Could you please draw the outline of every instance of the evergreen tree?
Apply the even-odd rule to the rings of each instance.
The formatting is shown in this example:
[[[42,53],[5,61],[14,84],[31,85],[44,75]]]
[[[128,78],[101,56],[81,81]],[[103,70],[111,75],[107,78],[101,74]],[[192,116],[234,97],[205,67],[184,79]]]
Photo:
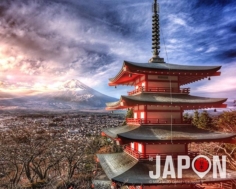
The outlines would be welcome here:
[[[134,112],[133,114],[133,109],[132,108],[127,110],[126,118],[133,118],[134,114],[133,116]]]
[[[186,123],[191,123],[193,118],[191,117],[193,116],[187,113],[186,112],[183,116],[183,121]]]
[[[205,110],[201,113],[200,113],[197,111],[194,112],[194,115],[192,120],[192,124],[198,127],[199,128],[207,129],[210,130],[214,129],[213,126],[213,120],[210,116],[206,110]]]
[[[200,128],[211,130],[213,129],[212,118],[211,118],[206,110],[204,110],[200,115],[199,117],[198,126]]]
[[[133,118],[134,116],[133,109],[128,109],[126,114],[125,118]],[[122,126],[126,125],[127,124],[126,121],[126,119],[122,124]]]
[[[198,127],[199,121],[199,112],[196,110],[194,113],[192,120],[192,124]]]

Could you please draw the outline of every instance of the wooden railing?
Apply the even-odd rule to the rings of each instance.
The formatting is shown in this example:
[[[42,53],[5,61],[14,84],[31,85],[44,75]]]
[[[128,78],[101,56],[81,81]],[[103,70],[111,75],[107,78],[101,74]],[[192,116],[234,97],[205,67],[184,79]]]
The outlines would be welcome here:
[[[128,92],[127,92],[130,97],[131,95],[139,93],[144,91],[144,88],[142,87],[140,87],[132,91]]]
[[[160,154],[156,153],[141,153],[136,150],[133,149],[128,146],[124,146],[124,152],[125,152],[138,159],[143,160],[155,160],[157,155],[161,157],[161,159],[165,159],[167,155],[172,156],[173,159],[178,159],[176,158],[180,155],[187,155],[192,159],[200,154],[199,153],[199,152],[190,151],[189,150],[187,154],[183,153],[158,153]]]
[[[127,124],[189,124],[192,122],[188,121],[184,121],[180,119],[178,119],[172,118],[174,119],[168,118],[149,118],[145,119],[137,118],[127,118],[126,121]]]
[[[164,92],[180,93],[189,94],[190,92],[190,88],[184,88],[178,89],[178,88],[162,87],[150,87],[146,90],[144,87],[140,86],[140,87],[130,92],[128,92],[128,95],[131,95],[136,94],[142,92],[162,92],[166,93]]]

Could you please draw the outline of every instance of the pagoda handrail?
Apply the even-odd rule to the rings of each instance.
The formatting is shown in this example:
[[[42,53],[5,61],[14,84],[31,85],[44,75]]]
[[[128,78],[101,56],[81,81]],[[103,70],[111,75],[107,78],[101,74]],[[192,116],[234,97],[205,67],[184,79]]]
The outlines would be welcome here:
[[[123,150],[125,150],[123,151],[138,159],[145,160],[152,160],[156,159],[156,157],[157,155],[161,157],[161,159],[167,158],[165,157],[171,154],[172,158],[177,158],[177,156],[182,155],[187,155],[192,159],[200,154],[198,153],[200,152],[194,151],[188,151],[188,153],[187,154],[183,152],[183,153],[178,152],[168,153],[142,153],[138,151],[133,149],[129,146],[125,145]]]
[[[131,95],[132,95],[142,92],[165,92],[180,93],[189,94],[190,92],[190,88],[181,88],[179,89],[175,87],[169,88],[171,87],[148,87],[146,91],[145,87],[141,86],[137,87],[139,88],[132,90],[134,91],[128,92],[129,97]]]
[[[175,124],[190,124],[191,122],[189,121],[185,121],[181,119],[174,118],[170,119],[172,118],[149,118],[145,119],[137,118],[126,118],[126,123],[129,124],[172,124],[170,123]]]

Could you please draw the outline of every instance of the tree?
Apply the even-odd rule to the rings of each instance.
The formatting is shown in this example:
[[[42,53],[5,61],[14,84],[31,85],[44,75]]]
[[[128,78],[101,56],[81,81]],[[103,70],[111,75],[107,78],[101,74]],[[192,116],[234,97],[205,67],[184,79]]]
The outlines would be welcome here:
[[[191,147],[200,152],[200,154],[211,156],[219,154],[222,155],[226,155],[227,157],[227,163],[230,168],[236,170],[236,159],[235,161],[236,153],[236,145],[234,144],[223,143],[211,142],[211,143],[191,144]],[[202,118],[200,120],[201,114],[199,117],[198,115],[198,119],[195,119],[195,123],[197,123],[197,126],[202,125],[200,124],[207,126],[211,125],[211,127],[204,127],[206,128],[215,129],[213,130],[224,132],[236,132],[236,111],[226,111],[221,114],[213,119],[211,117],[212,121],[211,123],[209,119],[207,118],[211,116],[207,115],[203,112]],[[195,118],[197,118],[197,113],[196,114]]]
[[[199,121],[199,112],[197,111],[195,111],[192,119],[192,124],[198,127]]]
[[[206,110],[205,110],[201,113],[200,113],[197,111],[194,112],[194,115],[192,120],[192,124],[198,127],[199,128],[211,130],[214,130],[213,124],[213,120],[210,116]]]
[[[199,128],[207,129],[212,130],[213,128],[212,118],[211,118],[206,110],[204,110],[200,115],[198,125]]]
[[[183,121],[187,123],[191,123],[193,118],[192,117],[190,114],[186,113],[183,115]]]
[[[128,109],[125,117],[127,119],[128,118],[133,118],[134,116],[133,109]],[[122,127],[123,126],[127,124],[126,121],[126,120],[122,123]]]
[[[127,110],[126,118],[133,118],[134,116],[133,109],[132,108]]]
[[[218,130],[226,132],[236,132],[236,111],[225,111],[217,117],[214,121],[214,123],[216,126]]]
[[[3,146],[1,145],[1,158],[3,158],[1,162],[4,162],[5,166],[5,174],[3,178],[1,178],[0,183],[7,183],[5,184],[9,189],[11,185],[12,186],[23,186],[27,185],[33,188],[39,187],[39,185],[45,184],[50,181],[50,174],[52,170],[61,160],[61,156],[56,153],[58,145],[57,144],[58,140],[57,133],[51,133],[39,127],[16,127],[18,128],[13,128],[3,134],[5,137],[1,138],[1,144],[6,144]]]

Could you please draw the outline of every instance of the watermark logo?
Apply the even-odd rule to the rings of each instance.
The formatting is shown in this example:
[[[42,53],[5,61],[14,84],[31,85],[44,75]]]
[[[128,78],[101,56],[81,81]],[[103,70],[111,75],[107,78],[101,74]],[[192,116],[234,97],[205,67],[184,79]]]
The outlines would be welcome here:
[[[226,178],[226,156],[220,156],[222,157],[217,156],[213,156],[213,160],[211,161],[207,156],[201,155],[196,156],[192,161],[191,163],[190,158],[190,157],[186,155],[181,155],[177,157],[177,172],[176,172],[173,159],[172,156],[166,156],[165,162],[163,170],[161,170],[161,157],[157,155],[156,158],[156,170],[154,175],[154,171],[149,171],[149,175],[151,179],[165,178],[169,177],[174,178],[182,178],[183,176],[183,170],[185,169],[189,169],[191,165],[192,170],[201,178],[201,179],[205,177],[208,172],[212,169],[212,177],[216,179],[219,175],[220,178]],[[149,158],[150,161],[153,161],[153,158]]]

